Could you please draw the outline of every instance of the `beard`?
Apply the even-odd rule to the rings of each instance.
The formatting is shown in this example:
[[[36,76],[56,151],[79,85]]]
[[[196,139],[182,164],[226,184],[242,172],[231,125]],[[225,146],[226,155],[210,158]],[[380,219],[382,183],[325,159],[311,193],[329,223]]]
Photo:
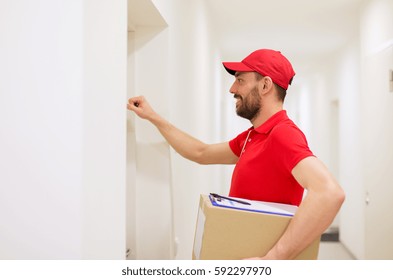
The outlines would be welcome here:
[[[257,87],[254,87],[247,96],[243,98],[242,96],[236,94],[235,93],[234,98],[238,99],[240,103],[237,107],[236,110],[237,115],[251,121],[252,120],[260,113],[261,107],[261,98],[258,91]]]

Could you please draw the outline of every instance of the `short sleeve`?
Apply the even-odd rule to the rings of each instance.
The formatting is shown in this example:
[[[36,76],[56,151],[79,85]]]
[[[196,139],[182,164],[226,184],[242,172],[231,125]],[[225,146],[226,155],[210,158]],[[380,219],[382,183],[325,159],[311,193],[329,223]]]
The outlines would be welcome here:
[[[312,152],[309,148],[306,138],[302,131],[295,125],[278,125],[272,130],[271,135],[271,144],[277,159],[289,172],[303,159],[310,156],[314,156]]]
[[[240,157],[241,151],[248,134],[251,129],[250,127],[250,129],[245,131],[240,134],[235,138],[229,141],[229,145],[232,151],[236,156]]]

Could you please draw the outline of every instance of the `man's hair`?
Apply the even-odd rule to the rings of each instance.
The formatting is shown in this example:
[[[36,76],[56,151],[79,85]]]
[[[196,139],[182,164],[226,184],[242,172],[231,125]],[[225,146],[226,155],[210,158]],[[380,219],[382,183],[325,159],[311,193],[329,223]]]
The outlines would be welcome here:
[[[283,88],[280,86],[276,84],[274,84],[276,88],[278,95],[277,95],[280,101],[284,102],[286,95],[287,91]]]
[[[273,82],[274,85],[278,94],[277,95],[278,99],[283,102],[284,102],[286,96],[286,92],[287,93],[285,89]],[[257,82],[258,81],[260,80],[265,76],[263,76],[257,72],[254,72],[256,77]]]

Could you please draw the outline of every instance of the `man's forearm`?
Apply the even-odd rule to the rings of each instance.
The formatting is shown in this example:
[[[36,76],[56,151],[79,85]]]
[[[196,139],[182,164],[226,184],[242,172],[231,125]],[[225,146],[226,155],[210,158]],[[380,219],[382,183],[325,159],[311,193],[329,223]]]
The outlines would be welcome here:
[[[233,164],[237,162],[238,158],[230,149],[228,142],[213,144],[206,144],[199,140],[182,131],[171,124],[154,111],[143,96],[137,96],[129,99],[127,106],[128,109],[135,112],[140,118],[145,119],[149,121],[156,126],[159,131],[171,146],[182,156],[188,159],[201,164]]]
[[[307,195],[300,205],[295,215],[292,219],[286,230],[280,239],[264,258],[269,259],[290,259],[294,258],[324,232],[331,223],[338,212],[345,198],[345,194],[342,189],[324,165],[316,157],[308,157],[299,162],[295,167],[292,172],[295,178],[307,191]]]
[[[202,158],[203,150],[206,149],[207,145],[199,140],[184,132],[174,126],[165,119],[156,114],[148,119],[159,131],[166,140],[172,147],[177,152],[182,156],[186,158],[195,162],[202,163]]]
[[[315,240],[320,237],[322,233],[326,230],[333,220],[339,210],[343,200],[343,194],[339,191],[335,193],[319,193],[310,191],[300,206],[285,232],[278,242],[266,256],[267,259],[293,259]]]

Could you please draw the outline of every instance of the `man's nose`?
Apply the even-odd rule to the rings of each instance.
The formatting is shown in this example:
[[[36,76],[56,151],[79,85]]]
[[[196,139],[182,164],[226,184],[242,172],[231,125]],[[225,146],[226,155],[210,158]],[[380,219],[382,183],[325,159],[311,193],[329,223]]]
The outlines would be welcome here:
[[[231,94],[236,94],[237,92],[237,87],[235,81],[230,88],[229,91]]]

